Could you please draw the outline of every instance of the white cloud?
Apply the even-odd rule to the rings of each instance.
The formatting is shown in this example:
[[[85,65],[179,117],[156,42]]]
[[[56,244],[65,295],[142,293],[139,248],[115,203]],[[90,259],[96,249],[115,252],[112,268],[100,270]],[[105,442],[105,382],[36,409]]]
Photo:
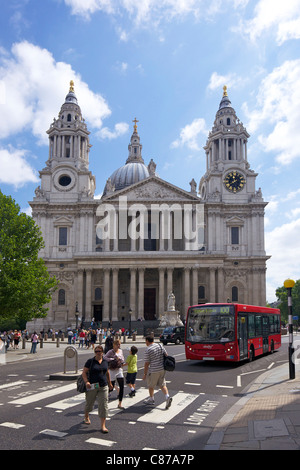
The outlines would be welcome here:
[[[72,14],[81,16],[85,18],[85,19],[89,19],[91,15],[98,11],[103,11],[107,13],[114,13],[113,2],[110,0],[83,0],[85,1],[79,0],[64,0],[67,6],[71,7]]]
[[[262,81],[256,100],[257,105],[251,112],[245,102],[243,108],[249,120],[247,127],[250,133],[254,132],[260,129],[268,129],[259,135],[259,141],[267,152],[274,151],[277,155],[276,159],[279,164],[284,165],[289,164],[294,160],[300,157],[300,135],[299,131],[300,113],[300,90],[299,86],[300,66],[300,59],[297,60],[285,61],[282,65],[276,68]]]
[[[9,184],[14,185],[17,189],[23,186],[27,183],[35,183],[39,181],[38,176],[36,172],[29,164],[25,159],[26,155],[26,150],[20,150],[9,147],[8,149],[0,148],[0,166],[1,170],[0,175],[0,182],[5,184]]]
[[[275,300],[275,292],[276,288],[282,286],[285,279],[289,278],[300,279],[300,270],[299,266],[300,252],[300,245],[298,241],[300,237],[300,218],[276,228],[270,232],[266,232],[265,236],[266,242],[266,250],[267,254],[271,253],[272,255],[271,259],[267,262],[267,300],[271,301]]]
[[[300,193],[300,189],[297,189],[299,190],[289,192],[286,197],[285,200],[286,201],[290,201],[296,198]]]
[[[227,7],[231,9],[245,8],[249,0],[219,0],[211,0],[208,2],[205,0],[141,0],[137,1],[127,0],[65,0],[66,5],[71,8],[71,13],[82,17],[89,20],[93,14],[99,11],[115,16],[127,14],[136,26],[139,27],[149,25],[152,29],[163,21],[171,21],[175,19],[183,20],[190,14],[197,20],[200,18],[210,18],[220,13],[224,14],[224,11]],[[128,35],[123,32],[127,41]]]
[[[270,30],[275,32],[277,42],[279,45],[289,39],[300,39],[300,34],[299,30],[300,22],[300,5],[299,0],[287,0],[283,1],[265,0],[259,0],[255,6],[253,19],[242,21],[237,30],[243,34],[248,36],[254,42],[265,33],[270,31]]]
[[[220,89],[221,88],[225,85],[231,88],[233,88],[239,86],[246,81],[245,80],[244,78],[240,77],[234,73],[230,73],[226,75],[220,75],[216,72],[213,72],[210,78],[210,80],[207,88],[210,90]]]
[[[192,150],[200,150],[197,140],[200,134],[207,136],[208,132],[205,121],[203,118],[194,119],[194,121],[190,124],[186,125],[185,127],[181,129],[179,138],[171,143],[171,148],[177,148],[181,146],[186,146]]]
[[[99,94],[93,93],[81,79],[80,75],[73,71],[69,64],[62,62],[56,62],[50,52],[26,41],[13,44],[11,54],[0,52],[0,77],[1,89],[5,91],[2,95],[2,100],[0,118],[0,138],[5,138],[23,131],[30,129],[38,139],[40,143],[47,144],[48,140],[45,130],[48,129],[53,117],[57,115],[60,108],[64,101],[61,90],[65,90],[65,96],[69,88],[69,83],[72,78],[75,82],[75,91],[84,116],[90,126],[101,129],[103,119],[108,116],[111,112],[104,98]]]
[[[118,123],[114,126],[114,130],[112,131],[110,130],[106,127],[102,128],[96,135],[102,139],[107,139],[111,140],[119,137],[127,133],[129,129],[129,125],[127,123],[123,122],[124,123]]]

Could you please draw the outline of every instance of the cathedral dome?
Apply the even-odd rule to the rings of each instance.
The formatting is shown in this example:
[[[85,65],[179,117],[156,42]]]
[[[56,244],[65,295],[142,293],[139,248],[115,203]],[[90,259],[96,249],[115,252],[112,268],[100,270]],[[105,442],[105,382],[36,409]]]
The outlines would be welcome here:
[[[138,182],[148,177],[149,177],[149,172],[147,168],[144,163],[140,162],[129,162],[115,171],[111,176],[111,182],[115,189],[115,190],[119,190]]]

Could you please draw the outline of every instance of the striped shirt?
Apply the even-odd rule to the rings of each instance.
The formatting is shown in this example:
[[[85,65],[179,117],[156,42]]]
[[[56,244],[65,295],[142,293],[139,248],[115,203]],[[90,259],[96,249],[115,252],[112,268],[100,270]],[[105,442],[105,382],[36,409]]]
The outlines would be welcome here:
[[[144,361],[150,363],[149,369],[149,373],[154,372],[156,372],[164,370],[163,361],[164,353],[166,353],[165,348],[158,344],[153,343],[147,347],[144,354]]]

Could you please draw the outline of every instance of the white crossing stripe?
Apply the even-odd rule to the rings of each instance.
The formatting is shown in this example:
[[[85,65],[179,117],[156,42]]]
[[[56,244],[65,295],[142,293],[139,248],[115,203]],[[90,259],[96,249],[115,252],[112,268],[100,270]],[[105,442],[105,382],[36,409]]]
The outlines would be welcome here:
[[[202,385],[199,383],[198,383],[185,382],[184,385],[200,386]]]
[[[195,400],[199,397],[195,395],[179,392],[172,398],[172,403],[171,407],[167,410],[165,410],[165,402],[163,403],[146,414],[140,417],[137,421],[155,424],[165,424],[181,412]]]
[[[43,434],[55,437],[61,438],[67,435],[67,433],[61,432],[54,430],[46,429],[42,431],[41,430],[39,434]]]
[[[91,438],[87,440],[84,442],[88,443],[100,445],[108,447],[110,447],[117,443],[115,441],[111,441],[102,439],[95,438]]]
[[[65,410],[74,406],[79,405],[85,402],[85,394],[77,394],[75,395],[56,402],[54,402],[45,406],[47,408],[51,408],[61,410]],[[124,409],[134,405],[140,401],[143,400],[149,396],[148,389],[144,388],[140,388],[136,393],[136,395],[132,398],[125,396],[123,400],[122,405],[124,405]],[[112,416],[122,411],[122,410],[117,407],[118,399],[113,401],[109,402],[108,406],[109,412],[109,416]],[[98,415],[98,409],[94,409],[90,414],[94,415]]]
[[[0,390],[1,390],[12,387],[20,385],[29,383],[28,381],[24,381],[20,380],[20,381],[8,383],[6,384],[0,385]]]
[[[149,391],[145,388],[141,388],[136,391],[136,395],[132,398],[128,397],[124,397],[123,402],[122,400],[122,405],[126,409],[134,405],[143,400],[149,396]],[[108,413],[109,417],[113,416],[118,413],[122,411],[122,410],[117,407],[118,401],[118,399],[108,403]],[[98,414],[98,410],[96,409],[89,414],[93,414],[96,415]],[[145,409],[146,407],[148,405],[145,405]]]
[[[76,387],[75,383],[73,383],[68,385],[54,388],[46,391],[28,396],[21,398],[8,402],[9,404],[20,405],[24,405],[32,403],[63,393],[76,389]]]
[[[234,386],[220,385],[216,385],[217,388],[224,388],[233,389],[234,387]]]
[[[20,424],[9,422],[3,422],[5,423],[0,423],[0,426],[8,427],[9,428],[18,429],[26,426],[22,424]]]
[[[84,393],[82,394],[78,394],[74,396],[46,405],[46,408],[52,408],[60,410],[65,410],[74,406],[81,404],[85,402],[85,395]]]

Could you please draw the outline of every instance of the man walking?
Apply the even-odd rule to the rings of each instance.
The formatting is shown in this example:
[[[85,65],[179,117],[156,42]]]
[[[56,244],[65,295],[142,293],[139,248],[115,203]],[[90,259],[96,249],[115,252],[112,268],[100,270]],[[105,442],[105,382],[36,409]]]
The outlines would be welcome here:
[[[164,354],[168,355],[167,354],[165,349],[159,344],[155,344],[152,336],[149,335],[145,337],[147,347],[145,351],[144,358],[144,373],[143,380],[147,379],[147,383],[149,390],[149,397],[143,402],[146,404],[154,405],[154,390],[157,385],[165,395],[166,403],[165,410],[171,407],[172,399],[169,395],[165,379],[165,372],[163,364],[163,360]]]

